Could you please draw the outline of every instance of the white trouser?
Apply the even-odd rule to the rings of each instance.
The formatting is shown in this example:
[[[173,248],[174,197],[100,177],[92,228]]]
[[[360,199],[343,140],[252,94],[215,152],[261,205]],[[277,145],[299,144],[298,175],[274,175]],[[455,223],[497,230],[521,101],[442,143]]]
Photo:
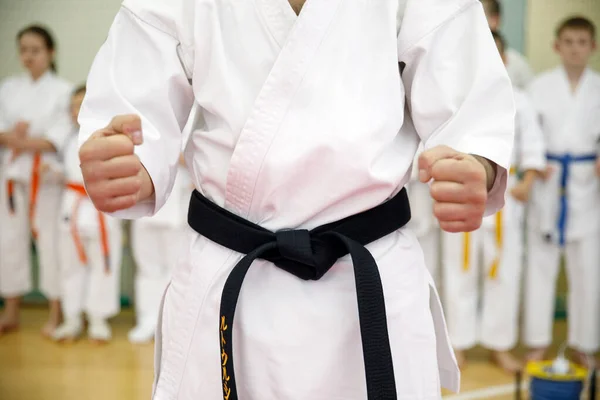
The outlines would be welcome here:
[[[514,222],[502,225],[502,246],[498,246],[496,226],[483,226],[478,231],[468,234],[468,244],[465,240],[466,234],[443,233],[443,252],[445,307],[451,341],[455,349],[462,350],[470,348],[480,343],[487,348],[498,351],[505,351],[514,347],[517,341],[520,285],[522,268],[522,232],[520,224]],[[480,293],[480,274],[483,274],[483,286]],[[496,274],[491,271],[496,259],[497,261]]]
[[[32,290],[30,225],[29,220],[29,198],[27,186],[15,182],[13,194],[15,208],[14,213],[9,212],[8,202],[7,183],[6,179],[0,179],[0,252],[1,256],[0,261],[0,297],[9,298],[23,296]]]
[[[63,186],[54,184],[45,184],[40,187],[37,211],[35,218],[35,227],[38,233],[37,242],[37,249],[39,264],[40,290],[48,300],[57,300],[60,296],[60,286],[59,247],[59,232],[58,228],[59,218],[59,212],[63,190]]]
[[[106,224],[110,254],[110,272],[106,271],[100,235],[83,236],[81,240],[87,256],[87,265],[81,262],[76,246],[71,234],[70,224],[67,220],[60,223],[60,257],[62,293],[62,304],[63,312],[66,318],[77,318],[83,312],[90,317],[106,319],[116,315],[120,310],[120,280],[122,257],[122,230],[120,220],[106,217]]]
[[[183,241],[183,227],[167,227],[150,223],[146,220],[138,220],[132,223],[132,250],[137,268],[135,280],[135,309],[138,322],[151,320],[156,324],[162,296],[170,278],[172,269],[177,261]]]
[[[568,343],[572,348],[585,353],[594,353],[600,348],[600,233],[595,233],[566,243],[564,251],[568,285]],[[528,265],[525,295],[525,307],[524,338],[527,345],[533,348],[547,347],[551,344],[556,284],[560,263],[561,249],[557,244],[546,240],[542,234],[537,231],[530,231],[528,238]]]

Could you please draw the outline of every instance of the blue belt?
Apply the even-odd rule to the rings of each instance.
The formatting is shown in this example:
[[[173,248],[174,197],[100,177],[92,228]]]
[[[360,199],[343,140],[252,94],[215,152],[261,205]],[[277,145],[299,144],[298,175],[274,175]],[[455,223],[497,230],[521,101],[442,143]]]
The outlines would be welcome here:
[[[561,187],[560,198],[560,212],[557,226],[559,233],[559,242],[562,247],[565,243],[565,235],[567,220],[567,214],[568,210],[567,205],[567,185],[569,177],[569,171],[571,163],[588,162],[594,162],[597,158],[596,154],[573,155],[569,154],[560,154],[547,153],[546,156],[547,160],[557,162],[561,164],[562,171],[560,183]]]

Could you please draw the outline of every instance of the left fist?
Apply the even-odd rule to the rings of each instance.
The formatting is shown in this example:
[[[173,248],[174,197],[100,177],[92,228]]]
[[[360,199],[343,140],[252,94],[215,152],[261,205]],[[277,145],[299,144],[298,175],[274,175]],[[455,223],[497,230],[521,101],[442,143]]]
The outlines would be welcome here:
[[[422,153],[418,159],[419,177],[421,182],[426,183],[433,179],[430,190],[431,195],[434,201],[434,214],[439,221],[440,227],[446,232],[469,232],[478,229],[481,225],[487,202],[488,184],[488,177],[483,163],[477,160],[474,156],[456,151],[446,146],[438,146]]]

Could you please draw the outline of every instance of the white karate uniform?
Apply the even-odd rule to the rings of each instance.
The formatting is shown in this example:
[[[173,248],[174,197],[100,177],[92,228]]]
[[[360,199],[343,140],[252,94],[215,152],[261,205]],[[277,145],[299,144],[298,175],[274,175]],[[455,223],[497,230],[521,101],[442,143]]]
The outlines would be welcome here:
[[[425,264],[430,272],[439,291],[440,265],[440,245],[441,231],[438,222],[433,213],[433,200],[430,193],[430,188],[428,184],[421,183],[418,178],[418,156],[421,151],[417,151],[412,170],[411,179],[407,187],[411,208],[411,220],[406,226],[413,230],[421,246],[425,260]]]
[[[534,78],[534,74],[526,58],[519,52],[511,48],[507,48],[505,52],[507,70],[513,84],[517,88],[523,90],[527,89],[527,88]]]
[[[87,94],[80,116],[82,142],[117,114],[141,114],[144,143],[135,150],[153,180],[156,197],[115,215],[131,219],[154,214],[165,202],[175,179],[182,129],[194,101],[205,121],[192,132],[185,156],[196,188],[214,203],[269,230],[315,227],[376,206],[398,192],[409,180],[411,164],[420,138],[427,148],[441,144],[488,157],[502,166],[488,204],[490,214],[502,206],[512,143],[514,110],[509,82],[478,0],[426,0],[355,2],[336,0],[307,2],[298,18],[285,0],[236,1],[126,0],[90,70]],[[236,313],[233,334],[239,399],[364,399],[367,392],[357,313],[355,284],[351,259],[346,255],[318,282],[301,280],[263,260],[255,261],[245,278]],[[222,397],[220,340],[218,330],[220,298],[225,279],[242,256],[190,231],[164,299],[161,329],[157,333],[155,399],[217,399]],[[440,303],[413,233],[404,228],[367,246],[378,263],[385,294],[388,327],[398,391],[404,400],[440,399],[440,383],[456,391],[460,375],[447,338]],[[398,60],[406,65],[401,79]],[[402,112],[409,105],[412,117]]]
[[[451,339],[455,349],[464,350],[479,344],[496,351],[508,351],[516,345],[517,340],[520,292],[523,258],[523,229],[525,210],[525,205],[507,194],[505,207],[496,214],[485,218],[480,229],[475,232],[456,234],[443,232],[444,286],[446,312]],[[542,133],[538,123],[536,112],[524,92],[515,88],[514,93],[517,112],[515,122],[516,132],[512,166],[508,184],[510,188],[518,183],[517,171],[536,170],[541,171],[545,169],[545,151]],[[480,274],[484,274],[483,285],[480,291]]]
[[[148,325],[155,327],[158,320],[161,298],[171,276],[171,272],[177,261],[188,228],[187,221],[187,212],[190,198],[193,188],[186,167],[180,166],[173,189],[166,203],[156,215],[139,219],[133,222],[131,227],[132,231],[131,246],[136,265],[135,286],[135,307],[137,324],[143,326]]]
[[[98,212],[89,198],[74,190],[66,188],[61,207],[61,220],[59,224],[62,302],[63,313],[67,321],[79,320],[84,312],[90,320],[104,320],[116,315],[120,310],[120,281],[122,254],[122,229],[121,220],[105,215],[108,251],[108,265],[105,264],[105,257],[103,253],[101,229]],[[83,185],[83,179],[80,168],[77,134],[73,132],[65,147],[63,155],[64,176],[66,184]],[[82,260],[73,231],[78,231],[79,238],[86,260]]]
[[[600,345],[600,244],[600,185],[595,170],[595,160],[573,162],[569,167],[566,190],[567,198],[567,210],[564,251],[569,289],[568,300],[568,343],[573,348],[588,353],[596,352]],[[527,345],[535,348],[548,346],[551,342],[556,280],[558,275],[561,250],[559,228],[561,181],[563,170],[560,163],[549,159],[548,164],[556,170],[546,182],[539,182],[535,185],[529,215],[529,254],[526,296],[525,338]],[[540,118],[548,152],[555,155],[596,155],[600,136],[600,75],[590,69],[586,70],[575,93],[571,89],[566,73],[562,66],[540,75],[531,86],[530,94]]]
[[[58,209],[61,201],[62,185],[52,180],[41,180],[39,185],[34,207],[33,226],[30,222],[30,199],[34,167],[34,154],[25,152],[13,160],[11,153],[5,148],[0,173],[0,253],[0,297],[14,297],[23,295],[32,290],[30,233],[36,230],[40,272],[40,290],[49,299],[59,299],[59,271],[57,247],[57,229]],[[69,119],[69,104],[72,85],[51,72],[47,72],[34,82],[29,74],[6,79],[0,86],[0,131],[10,131],[18,121],[29,122],[29,137],[42,137],[50,141],[60,151],[67,133],[57,127]],[[9,211],[8,180],[14,181],[14,193],[15,207],[14,214]],[[44,153],[41,157],[41,163],[51,163],[57,160],[55,153]]]

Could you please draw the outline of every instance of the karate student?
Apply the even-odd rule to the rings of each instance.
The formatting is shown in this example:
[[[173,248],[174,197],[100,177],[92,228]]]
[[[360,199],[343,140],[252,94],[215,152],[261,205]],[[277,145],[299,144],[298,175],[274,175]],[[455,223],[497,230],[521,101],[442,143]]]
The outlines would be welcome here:
[[[543,138],[537,119],[537,114],[524,92],[514,88],[516,111],[515,123],[516,133],[508,184],[510,188],[505,207],[494,215],[486,217],[479,231],[466,233],[447,233],[443,234],[444,280],[444,290],[450,335],[460,366],[466,365],[465,351],[479,343],[490,350],[494,362],[508,372],[516,372],[522,368],[521,363],[510,352],[517,342],[520,290],[522,270],[524,209],[534,181],[542,176],[545,166],[545,152]],[[506,62],[505,41],[498,32],[492,32],[502,59]],[[479,294],[479,274],[484,274],[483,286]],[[481,253],[483,257],[483,264],[479,263]]]
[[[520,89],[525,90],[534,77],[533,71],[525,57],[517,51],[507,46],[505,53],[506,66],[513,85]],[[492,31],[499,31],[501,26],[502,8],[500,0],[481,0],[483,4],[489,26]]]
[[[61,271],[62,302],[64,321],[53,334],[53,339],[59,341],[69,341],[78,338],[83,330],[83,313],[87,318],[89,339],[93,342],[100,343],[110,341],[112,334],[108,319],[120,311],[120,301],[119,290],[122,249],[122,229],[121,222],[96,210],[86,193],[79,165],[77,131],[77,118],[85,93],[85,87],[80,87],[74,93],[71,100],[72,132],[64,148],[63,159],[65,193],[61,209],[61,221],[59,226]],[[114,162],[111,167],[119,170],[126,169],[125,165]]]
[[[81,164],[87,191],[97,208],[128,219],[152,215],[165,203],[176,176],[182,129],[195,102],[204,120],[193,130],[185,155],[196,188],[187,217],[190,227],[164,298],[156,343],[157,363],[153,399],[344,399],[407,398],[418,400],[441,398],[440,385],[458,390],[459,373],[450,347],[437,293],[427,272],[416,237],[404,227],[410,216],[404,187],[420,139],[425,147],[418,164],[421,182],[430,181],[435,213],[442,229],[456,232],[477,229],[483,215],[496,212],[503,204],[514,129],[514,108],[510,82],[490,34],[480,2],[476,0],[456,0],[351,2],[342,0],[308,1],[298,13],[285,1],[236,2],[181,0],[126,0],[91,68],[88,92],[80,116]],[[300,8],[304,2],[293,0],[290,5]]]
[[[142,218],[133,222],[131,228],[132,239],[131,246],[136,265],[135,288],[136,327],[129,332],[129,340],[133,343],[143,343],[151,341],[154,337],[158,320],[161,298],[170,278],[172,269],[180,253],[180,248],[185,237],[185,229],[187,225],[187,208],[192,190],[185,166],[185,162],[182,155],[172,192],[165,204],[157,214],[152,217]]]
[[[596,47],[595,36],[596,31],[592,22],[582,17],[573,17],[559,24],[556,35],[555,48],[563,64],[540,75],[532,84],[529,92],[540,119],[547,148],[547,160],[552,173],[544,183],[535,183],[529,225],[527,286],[525,301],[525,342],[532,350],[528,356],[535,360],[543,359],[552,340],[553,317],[556,281],[559,269],[560,256],[564,253],[568,284],[568,343],[577,353],[579,362],[586,364],[588,355],[598,351],[600,338],[600,197],[597,154],[600,135],[600,75],[588,67],[589,60]]]
[[[27,73],[8,78],[0,84],[0,147],[4,154],[0,171],[0,288],[0,295],[5,299],[5,309],[0,319],[0,334],[18,328],[20,298],[32,289],[31,272],[31,234],[36,240],[40,271],[40,289],[49,301],[50,307],[49,319],[41,331],[45,335],[49,336],[61,321],[59,298],[59,270],[57,248],[57,212],[63,187],[50,180],[41,179],[40,168],[42,163],[56,161],[56,152],[60,150],[66,133],[54,127],[69,119],[68,104],[72,85],[57,76],[54,61],[55,41],[44,27],[31,26],[20,31],[17,37],[21,62]]]

